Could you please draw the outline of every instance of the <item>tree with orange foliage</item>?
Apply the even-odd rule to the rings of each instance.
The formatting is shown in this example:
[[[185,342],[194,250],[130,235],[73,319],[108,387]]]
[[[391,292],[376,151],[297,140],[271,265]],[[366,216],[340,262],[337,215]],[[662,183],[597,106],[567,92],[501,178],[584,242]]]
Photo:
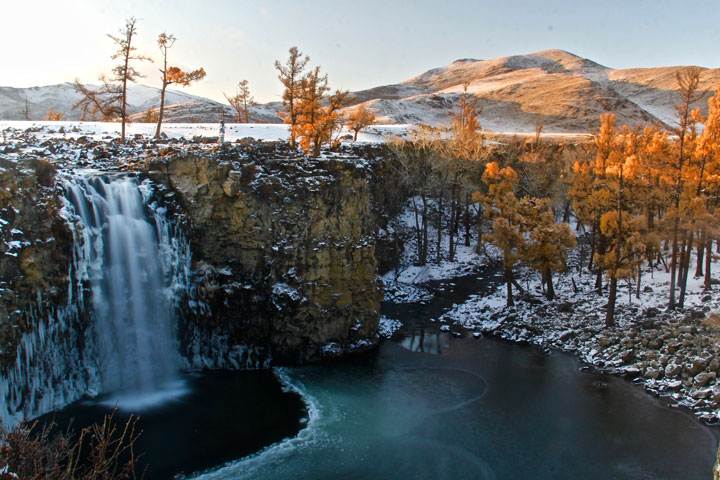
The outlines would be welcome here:
[[[530,231],[523,257],[535,270],[539,271],[542,277],[542,282],[546,287],[545,291],[547,300],[555,299],[555,293],[552,278],[553,273],[567,269],[567,251],[576,246],[576,238],[568,224],[556,222],[555,217],[549,206],[550,201],[546,199],[533,199],[530,203],[531,208],[525,210],[525,228]]]
[[[206,72],[201,68],[188,72],[183,72],[180,68],[172,66],[168,67],[167,57],[168,49],[172,47],[176,40],[174,35],[163,32],[158,36],[157,43],[160,50],[163,56],[163,68],[160,70],[162,83],[158,121],[155,134],[155,138],[160,138],[161,128],[163,119],[166,88],[173,83],[182,86],[188,86],[193,82],[201,80],[206,76]]]
[[[44,118],[44,120],[49,121],[59,121],[63,118],[64,114],[61,112],[55,112],[53,107],[49,107]]]
[[[705,221],[702,226],[703,235],[698,252],[698,265],[696,271],[696,276],[703,276],[702,267],[703,256],[705,261],[704,270],[704,289],[708,292],[711,288],[711,272],[712,244],[713,238],[717,236],[718,230],[714,218],[717,208],[717,203],[711,205],[711,199],[720,197],[720,83],[715,95],[708,100],[708,116],[704,120],[704,127],[697,144],[697,154],[701,159],[699,163],[700,169],[697,187],[698,195],[702,195],[706,212]]]
[[[297,104],[302,94],[302,82],[304,70],[310,59],[308,56],[302,57],[302,54],[295,45],[289,49],[289,58],[284,66],[279,61],[275,61],[275,67],[279,73],[278,77],[285,88],[282,98],[283,104],[285,111],[278,115],[283,119],[285,123],[290,125],[290,146],[295,149],[298,118],[298,113]]]
[[[245,123],[250,123],[251,119],[250,108],[257,105],[252,95],[251,95],[247,80],[243,80],[238,83],[236,91],[236,95],[230,97],[226,94],[223,94],[229,103],[236,111],[236,118],[238,122]]]
[[[525,248],[526,240],[523,234],[523,218],[521,214],[521,205],[514,192],[514,187],[518,180],[517,172],[510,167],[500,168],[496,162],[491,162],[486,165],[482,178],[488,187],[487,195],[475,194],[473,199],[482,201],[487,207],[484,212],[485,216],[492,220],[492,233],[482,237],[502,251],[503,270],[507,291],[507,306],[514,306],[512,287],[514,283],[513,269],[518,260],[522,259],[522,253]]]
[[[365,105],[359,105],[348,117],[346,124],[346,126],[349,130],[354,132],[353,141],[357,141],[358,134],[366,127],[372,125],[375,121],[375,115],[366,108]]]
[[[688,157],[688,141],[693,141],[696,133],[695,127],[696,121],[692,114],[691,105],[702,97],[702,93],[698,92],[700,72],[699,68],[691,67],[686,70],[676,74],[677,83],[681,94],[681,103],[674,106],[678,117],[678,126],[674,132],[678,137],[674,159],[667,165],[669,169],[668,182],[672,187],[672,198],[673,202],[670,212],[672,220],[672,247],[670,287],[668,309],[674,309],[682,304],[676,304],[676,288],[680,270],[678,266],[682,263],[681,252],[681,241],[685,240],[685,230],[681,229],[681,204],[685,186],[687,161]]]
[[[612,150],[615,137],[615,114],[606,114],[601,117],[601,127],[599,135],[594,140],[596,151],[594,159],[578,159],[573,168],[573,178],[568,193],[576,215],[583,224],[589,226],[591,230],[591,263],[588,269],[592,269],[596,253],[603,256],[607,247],[607,240],[600,227],[602,215],[612,209],[612,200],[609,191],[604,188],[607,159]],[[597,269],[595,287],[598,294],[602,294],[603,268],[596,265]]]
[[[334,134],[342,127],[344,118],[340,110],[350,102],[349,92],[338,90],[328,97],[327,75],[320,75],[320,66],[316,68],[302,79],[300,83],[300,96],[295,101],[295,125],[291,127],[292,138],[297,139],[302,149],[313,156],[319,156],[322,145],[331,141]]]

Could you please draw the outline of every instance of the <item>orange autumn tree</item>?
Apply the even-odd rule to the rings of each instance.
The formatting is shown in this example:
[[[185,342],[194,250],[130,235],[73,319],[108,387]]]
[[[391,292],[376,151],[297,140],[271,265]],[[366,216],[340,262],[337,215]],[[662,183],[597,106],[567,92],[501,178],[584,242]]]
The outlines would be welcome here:
[[[704,290],[709,291],[711,287],[711,278],[712,240],[717,237],[718,229],[714,220],[717,214],[718,200],[720,196],[720,83],[716,92],[708,101],[708,116],[704,120],[704,126],[703,131],[698,140],[696,154],[700,158],[699,165],[700,169],[696,193],[702,198],[705,211],[704,220],[701,225],[702,237],[699,243],[696,273],[696,277],[704,276]]]
[[[607,327],[613,327],[617,294],[618,280],[634,276],[635,268],[638,262],[642,260],[645,247],[640,229],[645,225],[645,218],[638,215],[631,209],[639,174],[641,170],[637,154],[637,134],[624,127],[619,131],[613,131],[611,141],[607,143],[608,149],[602,159],[602,165],[595,168],[604,168],[604,187],[610,194],[612,209],[601,215],[600,231],[608,240],[608,246],[605,252],[596,253],[595,263],[604,269],[610,281],[605,323]]]
[[[525,247],[525,238],[523,234],[521,208],[520,202],[515,195],[514,188],[518,180],[518,176],[514,169],[507,167],[500,169],[497,162],[491,162],[486,165],[482,178],[488,187],[488,193],[484,195],[477,193],[473,195],[473,200],[482,201],[486,206],[484,213],[487,218],[492,219],[492,233],[483,236],[483,238],[498,248],[502,253],[503,270],[507,291],[507,306],[514,306],[512,287],[514,282],[513,267],[522,257],[522,253]]]
[[[274,65],[279,73],[278,78],[284,86],[282,98],[283,106],[285,110],[278,114],[290,128],[290,146],[295,149],[296,143],[296,136],[299,112],[297,106],[302,94],[302,85],[303,73],[310,60],[308,56],[304,57],[295,45],[289,49],[289,55],[288,59],[284,65],[276,60]]]
[[[206,76],[206,72],[201,68],[188,72],[186,72],[177,67],[172,66],[168,66],[167,57],[169,48],[173,46],[176,40],[174,35],[163,32],[158,36],[157,43],[163,57],[163,67],[160,71],[162,84],[157,126],[154,137],[159,139],[163,120],[166,90],[168,86],[174,84],[182,86],[188,86],[192,83],[201,80]]]
[[[340,129],[344,122],[344,117],[341,111],[351,100],[349,92],[337,90],[331,96],[327,95],[329,89],[327,75],[320,75],[320,66],[316,68],[302,79],[300,83],[300,95],[295,101],[296,114],[295,125],[291,127],[292,133],[291,138],[297,139],[302,149],[313,156],[319,156],[322,144],[332,141],[334,134]]]
[[[360,131],[374,123],[376,118],[374,113],[368,110],[365,105],[359,105],[354,111],[349,114],[346,124],[346,127],[353,132],[353,141],[357,141],[357,138]]]
[[[550,208],[550,199],[533,199],[530,203],[530,208],[525,209],[526,222],[526,228],[530,231],[523,256],[530,266],[541,274],[547,300],[555,299],[555,294],[552,277],[553,273],[567,269],[567,252],[576,246],[576,238],[568,224],[556,222],[554,213]]]
[[[595,139],[596,154],[594,158],[581,158],[576,161],[573,167],[571,184],[568,191],[568,196],[572,202],[573,209],[580,222],[589,227],[591,232],[591,260],[594,264],[595,254],[604,255],[607,247],[607,239],[600,229],[602,215],[612,209],[610,192],[604,187],[607,158],[612,150],[615,133],[615,117],[612,113],[601,116],[601,129],[599,134]],[[602,266],[597,266],[595,287],[598,294],[602,294],[602,283],[603,271]],[[589,269],[593,268],[591,263]]]

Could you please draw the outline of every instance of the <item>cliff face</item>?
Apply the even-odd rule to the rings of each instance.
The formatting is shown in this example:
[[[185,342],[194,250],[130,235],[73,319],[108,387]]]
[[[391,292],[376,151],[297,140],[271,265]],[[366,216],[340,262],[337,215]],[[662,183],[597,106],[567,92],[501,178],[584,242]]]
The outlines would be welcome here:
[[[214,363],[221,366],[248,364],[250,354],[239,345],[256,345],[255,356],[271,356],[274,361],[285,363],[311,361],[374,345],[379,317],[380,294],[375,278],[374,220],[370,209],[369,168],[359,159],[331,159],[311,160],[303,158],[259,160],[232,158],[218,161],[217,156],[182,153],[148,162],[150,178],[169,187],[171,195],[187,217],[197,289],[191,297],[181,332],[187,355],[197,367],[201,358],[215,358]]]
[[[44,316],[67,301],[69,282],[69,266],[72,259],[72,235],[68,226],[59,213],[62,203],[55,188],[55,168],[49,163],[40,159],[30,158],[16,162],[0,159],[0,364],[4,366],[15,361],[17,347],[22,335],[36,327],[33,323],[36,318]]]

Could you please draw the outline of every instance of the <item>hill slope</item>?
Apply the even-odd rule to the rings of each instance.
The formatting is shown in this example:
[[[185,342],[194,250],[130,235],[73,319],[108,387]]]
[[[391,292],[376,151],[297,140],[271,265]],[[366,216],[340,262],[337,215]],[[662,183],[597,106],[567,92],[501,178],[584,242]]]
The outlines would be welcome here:
[[[485,129],[499,131],[532,132],[541,123],[545,132],[586,132],[598,128],[600,115],[607,112],[616,112],[618,124],[635,125],[660,122],[668,126],[674,126],[674,106],[679,100],[675,75],[687,67],[640,68],[619,70],[610,68],[561,50],[545,50],[533,53],[485,60],[461,59],[443,67],[432,69],[406,81],[355,92],[355,104],[347,108],[348,113],[362,104],[375,113],[378,123],[391,124],[422,123],[438,125],[447,123],[464,88],[478,97],[483,108],[480,121]],[[70,84],[20,89],[0,86],[0,120],[20,120],[24,101],[28,99],[32,119],[41,119],[49,107],[64,113],[67,120],[79,119],[79,111],[70,109],[78,97]],[[165,118],[166,122],[217,122],[222,110],[227,120],[234,118],[232,109],[222,103],[176,91],[167,91]],[[140,85],[131,85],[128,105],[132,121],[145,121],[155,116],[159,101],[159,89]],[[720,69],[702,69],[700,88],[707,93],[696,105],[706,110],[707,98],[720,82]],[[277,113],[282,107],[278,101],[254,107],[252,121],[266,123],[280,123]]]

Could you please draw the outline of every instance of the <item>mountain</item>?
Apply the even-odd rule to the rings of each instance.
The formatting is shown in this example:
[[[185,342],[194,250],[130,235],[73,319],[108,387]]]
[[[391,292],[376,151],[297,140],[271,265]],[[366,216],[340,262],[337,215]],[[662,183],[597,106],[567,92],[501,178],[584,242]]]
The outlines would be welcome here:
[[[63,113],[63,120],[79,120],[81,113],[79,109],[73,109],[73,105],[82,97],[75,90],[73,84],[68,82],[62,84],[24,88],[0,87],[0,120],[20,120],[24,119],[20,112],[25,106],[27,98],[30,120],[39,120],[43,119],[48,109],[52,107],[54,111]],[[156,88],[143,85],[131,84],[128,88],[128,104],[127,108],[129,113],[137,113],[159,106],[160,90]],[[180,103],[195,102],[202,104],[211,103],[221,106],[218,102],[174,90],[166,90],[166,105],[172,105]]]
[[[378,123],[393,124],[418,123],[447,124],[464,88],[478,97],[483,110],[479,119],[484,129],[498,131],[533,132],[540,123],[544,132],[586,132],[598,128],[601,114],[611,111],[617,115],[617,124],[635,125],[660,122],[668,126],[674,126],[674,105],[680,101],[675,75],[688,67],[613,69],[561,50],[546,50],[533,53],[485,60],[461,59],[396,84],[376,87],[352,93],[357,98],[347,113],[362,104],[375,113]],[[27,96],[32,119],[42,119],[49,107],[64,113],[67,120],[77,119],[80,112],[71,110],[71,106],[79,98],[70,84],[21,89],[0,86],[0,120],[22,119],[20,112]],[[222,109],[227,120],[234,118],[230,106],[208,99],[170,90],[167,94],[164,119],[168,122],[217,122]],[[140,85],[131,85],[129,92],[131,121],[144,121],[156,115],[159,102],[159,89]],[[702,68],[700,89],[707,94],[695,104],[706,112],[707,99],[720,83],[720,69]],[[253,121],[265,123],[280,123],[277,113],[282,107],[278,101],[253,107]]]
[[[466,84],[468,91],[479,97],[483,110],[479,119],[485,129],[499,131],[533,131],[542,122],[544,132],[585,132],[599,127],[599,115],[608,112],[616,113],[617,123],[631,125],[660,122],[670,126],[674,124],[674,104],[680,100],[674,75],[687,67],[644,68],[620,70],[610,68],[561,50],[545,50],[525,55],[504,57],[488,60],[462,59],[440,68],[435,68],[404,82],[356,92],[358,102],[374,112],[380,123],[447,123]],[[708,93],[716,89],[720,78],[720,69],[702,69],[700,88]],[[707,95],[695,105],[706,110]]]

